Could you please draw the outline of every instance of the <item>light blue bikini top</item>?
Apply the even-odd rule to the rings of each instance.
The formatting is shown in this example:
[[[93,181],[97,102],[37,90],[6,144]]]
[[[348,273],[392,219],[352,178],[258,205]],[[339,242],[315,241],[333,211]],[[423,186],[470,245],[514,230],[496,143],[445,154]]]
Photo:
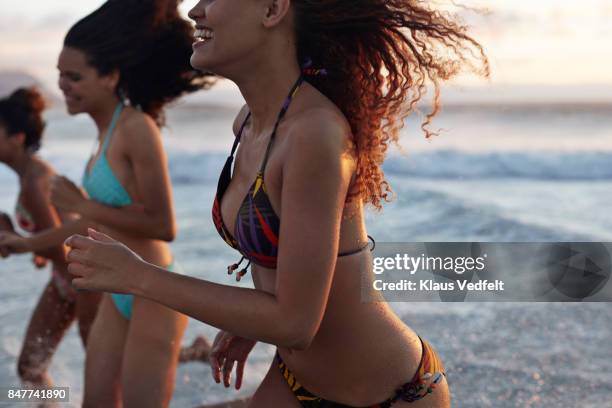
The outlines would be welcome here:
[[[121,102],[115,110],[100,153],[98,158],[91,168],[89,172],[86,167],[82,180],[83,186],[91,199],[105,205],[113,207],[123,207],[132,204],[132,199],[113,172],[108,162],[106,155],[111,139],[112,135],[124,106]]]

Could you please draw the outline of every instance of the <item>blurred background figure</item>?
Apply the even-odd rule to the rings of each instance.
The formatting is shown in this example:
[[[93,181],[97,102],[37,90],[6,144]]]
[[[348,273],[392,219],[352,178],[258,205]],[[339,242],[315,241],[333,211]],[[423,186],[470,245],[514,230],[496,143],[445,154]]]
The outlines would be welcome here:
[[[45,105],[44,99],[36,89],[20,88],[7,97],[0,100],[0,161],[14,171],[19,180],[19,190],[14,211],[18,226],[26,234],[36,233],[59,226],[64,221],[69,220],[69,214],[57,211],[51,204],[50,199],[51,180],[55,175],[54,169],[36,154],[41,145],[45,124],[42,115]],[[52,358],[59,343],[74,320],[78,320],[81,340],[85,346],[101,295],[85,291],[77,292],[71,287],[71,276],[67,271],[64,246],[60,244],[35,253],[34,262],[37,267],[44,267],[47,259],[51,261],[51,277],[38,300],[27,327],[18,361],[17,370],[22,382],[35,385],[53,385],[47,370]],[[1,213],[0,221],[0,234],[19,234],[14,229],[9,215]],[[4,256],[8,255],[7,250],[0,248]],[[14,276],[5,276],[10,283]]]
[[[36,251],[62,244],[67,237],[77,232],[85,233],[88,227],[99,228],[119,237],[148,261],[180,273],[180,268],[167,243],[173,240],[176,233],[170,181],[159,129],[164,124],[163,107],[185,93],[194,92],[210,84],[205,75],[193,70],[189,64],[193,34],[193,27],[178,14],[177,1],[154,0],[146,1],[109,0],[70,28],[58,59],[59,83],[69,114],[87,113],[98,129],[98,146],[88,162],[82,180],[85,192],[64,176],[55,178],[50,197],[56,208],[78,214],[80,218],[53,230],[27,238],[4,236],[0,244],[13,253]],[[154,302],[119,294],[104,295],[86,349],[84,407],[133,406],[164,407],[169,404],[175,384],[175,371],[187,318]]]

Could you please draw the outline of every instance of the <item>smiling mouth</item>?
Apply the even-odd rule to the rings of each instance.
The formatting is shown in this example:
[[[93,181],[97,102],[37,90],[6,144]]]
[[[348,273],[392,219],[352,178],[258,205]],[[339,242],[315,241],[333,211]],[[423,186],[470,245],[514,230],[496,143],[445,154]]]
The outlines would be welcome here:
[[[210,41],[215,38],[214,37],[214,33],[211,29],[205,28],[200,28],[195,31],[194,35],[196,42],[196,44],[201,43],[205,43]]]
[[[76,97],[72,95],[64,94],[64,98],[68,100],[74,100],[78,99]]]

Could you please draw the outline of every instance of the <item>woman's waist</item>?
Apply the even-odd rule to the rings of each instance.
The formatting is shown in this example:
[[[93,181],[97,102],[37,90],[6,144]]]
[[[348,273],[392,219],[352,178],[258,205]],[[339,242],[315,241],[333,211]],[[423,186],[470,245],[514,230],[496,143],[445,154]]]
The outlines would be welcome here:
[[[383,401],[390,397],[397,387],[411,380],[419,365],[421,356],[421,346],[417,335],[411,330],[405,327],[394,327],[393,323],[372,325],[365,321],[361,328],[350,330],[338,326],[334,329],[322,326],[309,348],[303,351],[298,351],[279,348],[279,355],[298,381],[308,390],[324,398],[343,402],[353,406],[362,406]]]
[[[101,226],[100,231],[117,241],[121,242],[141,257],[147,262],[160,266],[166,266],[172,263],[173,259],[170,246],[167,242],[159,240],[140,237],[136,236],[110,228]]]
[[[386,303],[372,303],[360,302],[358,298],[353,299],[345,299],[345,302],[336,302],[333,298],[328,302],[325,312],[317,331],[310,345],[306,350],[295,352],[297,356],[303,355],[307,360],[311,358],[310,354],[315,356],[329,353],[333,355],[344,355],[348,359],[352,358],[354,353],[368,352],[371,356],[377,353],[384,355],[389,351],[380,347],[382,346],[400,351],[405,348],[406,343],[411,343],[418,339],[417,335],[397,317]],[[375,355],[374,360],[379,360]]]

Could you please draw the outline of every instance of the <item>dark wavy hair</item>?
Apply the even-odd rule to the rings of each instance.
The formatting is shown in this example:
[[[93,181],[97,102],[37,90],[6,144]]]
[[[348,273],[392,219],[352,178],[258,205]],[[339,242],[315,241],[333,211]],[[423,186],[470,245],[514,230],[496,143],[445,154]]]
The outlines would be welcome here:
[[[0,125],[5,128],[9,136],[19,133],[25,133],[25,138],[24,147],[34,153],[40,148],[42,135],[45,127],[45,123],[42,116],[42,113],[46,107],[45,100],[36,88],[19,88],[8,97],[0,99]]]
[[[186,93],[209,87],[212,83],[212,76],[194,70],[190,64],[193,39],[193,26],[180,16],[178,9],[179,0],[108,0],[98,9],[76,23],[68,32],[64,41],[64,46],[74,48],[84,52],[90,65],[94,67],[100,75],[106,75],[117,69],[120,75],[117,91],[120,98],[129,100],[132,105],[137,106],[154,118],[159,126],[164,124],[163,106]]]
[[[315,67],[324,68],[327,74],[307,77],[308,81],[329,98],[341,109],[351,125],[358,160],[355,187],[348,198],[359,197],[380,210],[382,201],[390,201],[392,192],[381,167],[390,143],[398,143],[399,132],[407,116],[415,110],[417,103],[426,92],[428,85],[433,85],[434,97],[431,112],[424,117],[421,127],[427,138],[437,133],[429,129],[432,119],[440,111],[440,82],[449,79],[466,68],[488,78],[490,70],[488,60],[481,45],[467,34],[468,28],[462,25],[450,14],[431,9],[422,0],[293,0],[298,58],[303,63],[310,60]]]

